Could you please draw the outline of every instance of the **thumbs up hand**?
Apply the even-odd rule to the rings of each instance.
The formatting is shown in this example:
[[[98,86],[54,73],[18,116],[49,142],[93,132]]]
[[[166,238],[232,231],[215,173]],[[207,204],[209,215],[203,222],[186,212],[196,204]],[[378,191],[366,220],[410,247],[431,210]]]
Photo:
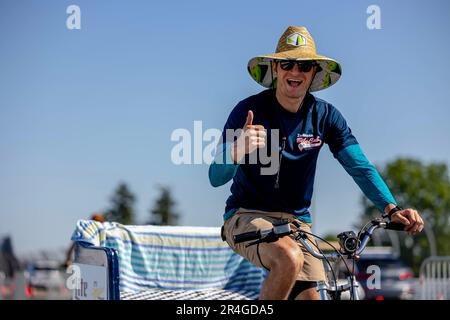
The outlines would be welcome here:
[[[248,127],[246,126],[251,126],[253,123],[254,114],[253,113],[250,109],[248,112],[248,113],[245,125],[244,124],[244,129]]]
[[[253,112],[249,109],[246,121],[243,128],[244,131],[234,143],[232,147],[232,151],[231,158],[235,163],[239,163],[243,158],[245,154],[249,154],[255,151],[256,149],[265,147],[266,136],[266,132],[264,126],[260,125],[254,125],[253,122],[254,116]]]

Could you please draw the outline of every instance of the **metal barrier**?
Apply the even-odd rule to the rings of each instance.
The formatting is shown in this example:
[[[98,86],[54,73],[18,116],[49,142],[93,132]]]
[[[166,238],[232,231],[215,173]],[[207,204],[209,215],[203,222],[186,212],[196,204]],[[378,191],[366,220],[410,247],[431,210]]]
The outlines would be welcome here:
[[[0,300],[3,300],[4,285],[4,281],[6,277],[4,273],[5,272],[0,271]]]
[[[426,300],[450,300],[450,256],[431,256],[424,260],[420,269],[420,281],[419,285],[420,291],[419,299]]]

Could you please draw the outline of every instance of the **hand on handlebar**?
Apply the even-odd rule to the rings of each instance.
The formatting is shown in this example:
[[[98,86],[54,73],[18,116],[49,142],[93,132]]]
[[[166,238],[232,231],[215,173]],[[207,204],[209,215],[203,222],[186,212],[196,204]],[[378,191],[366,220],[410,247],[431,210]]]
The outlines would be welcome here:
[[[391,217],[392,222],[400,223],[406,226],[404,230],[411,235],[415,235],[419,233],[423,230],[424,226],[424,221],[416,210],[410,209],[405,209],[400,211],[395,212]]]

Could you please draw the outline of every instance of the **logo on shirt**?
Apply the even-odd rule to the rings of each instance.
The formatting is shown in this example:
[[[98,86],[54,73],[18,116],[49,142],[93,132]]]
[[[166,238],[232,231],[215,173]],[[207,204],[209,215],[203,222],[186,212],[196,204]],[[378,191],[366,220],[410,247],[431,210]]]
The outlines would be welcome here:
[[[322,141],[319,136],[315,137],[311,134],[297,134],[296,142],[300,151],[306,150],[319,147],[322,145]]]

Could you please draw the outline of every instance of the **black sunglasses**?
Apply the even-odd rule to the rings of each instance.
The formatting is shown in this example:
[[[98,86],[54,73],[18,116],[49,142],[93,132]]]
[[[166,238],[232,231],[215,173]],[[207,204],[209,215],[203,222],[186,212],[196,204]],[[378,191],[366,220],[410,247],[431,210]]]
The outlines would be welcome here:
[[[312,61],[291,60],[278,60],[279,63],[282,70],[287,71],[294,69],[294,65],[297,65],[300,72],[310,72],[313,66],[314,67],[315,66],[320,68],[318,64],[316,62]]]

